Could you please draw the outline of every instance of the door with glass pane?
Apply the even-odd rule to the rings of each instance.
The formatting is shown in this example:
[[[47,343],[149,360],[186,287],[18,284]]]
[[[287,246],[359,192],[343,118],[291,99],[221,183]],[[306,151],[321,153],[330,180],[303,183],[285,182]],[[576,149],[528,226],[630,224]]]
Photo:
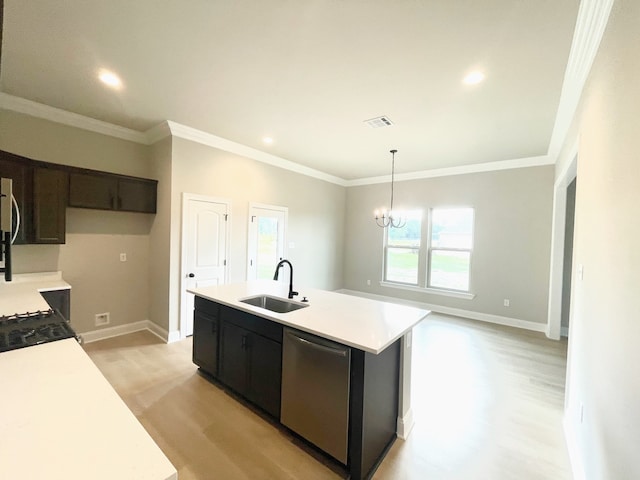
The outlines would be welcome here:
[[[247,279],[272,279],[277,263],[284,258],[287,215],[288,211],[287,207],[258,204],[250,204],[249,214],[248,239]]]

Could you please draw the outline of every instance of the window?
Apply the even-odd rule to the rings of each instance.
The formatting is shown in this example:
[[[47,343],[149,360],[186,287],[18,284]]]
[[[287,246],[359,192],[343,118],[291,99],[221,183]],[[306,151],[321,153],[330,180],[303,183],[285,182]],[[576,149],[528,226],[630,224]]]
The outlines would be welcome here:
[[[418,285],[419,271],[419,257],[421,242],[422,211],[413,211],[406,214],[407,221],[404,227],[400,228],[386,228],[385,263],[385,272],[384,279],[387,281],[407,284],[412,285]]]
[[[423,222],[423,212],[415,210],[406,213],[407,223],[401,228],[386,228],[384,247],[384,271],[383,280],[387,285],[421,290],[428,289],[437,289],[448,295],[469,297],[471,255],[473,243],[474,209],[465,208],[434,208],[429,211],[429,222]]]
[[[431,226],[430,230],[428,287],[465,291],[469,291],[469,280],[471,252],[473,241],[473,208],[456,208],[440,209],[431,209]]]
[[[249,208],[248,241],[247,280],[260,279],[273,279],[276,263],[284,258],[286,225],[288,212],[287,207],[251,203]]]

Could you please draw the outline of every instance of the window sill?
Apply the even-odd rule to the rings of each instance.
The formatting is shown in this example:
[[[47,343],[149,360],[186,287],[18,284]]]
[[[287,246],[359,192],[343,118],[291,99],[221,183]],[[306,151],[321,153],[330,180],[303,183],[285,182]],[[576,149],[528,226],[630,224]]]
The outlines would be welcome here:
[[[453,291],[433,288],[421,287],[401,284],[384,281],[380,281],[381,286],[393,288],[410,291],[425,293],[444,296],[456,298],[469,300],[474,299],[476,295],[471,293]]]

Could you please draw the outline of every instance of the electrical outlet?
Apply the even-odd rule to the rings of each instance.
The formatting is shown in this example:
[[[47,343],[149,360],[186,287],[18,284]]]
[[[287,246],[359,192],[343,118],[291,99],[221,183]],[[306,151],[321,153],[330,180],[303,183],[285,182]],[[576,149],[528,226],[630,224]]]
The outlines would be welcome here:
[[[95,315],[95,326],[102,326],[106,325],[110,323],[110,314],[111,313],[107,312],[106,313],[102,313],[98,314]]]
[[[122,262],[126,262],[127,260],[127,254],[125,253],[120,253],[120,261]]]
[[[369,278],[367,281],[367,285],[370,286],[371,285],[371,281]]]
[[[505,307],[509,307],[510,305],[510,300],[508,299],[504,299],[503,304]]]

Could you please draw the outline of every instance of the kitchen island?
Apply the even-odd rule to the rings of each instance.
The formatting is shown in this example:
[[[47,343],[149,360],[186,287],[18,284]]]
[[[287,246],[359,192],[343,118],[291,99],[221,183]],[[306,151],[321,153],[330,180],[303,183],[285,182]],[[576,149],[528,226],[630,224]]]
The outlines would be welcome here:
[[[242,283],[190,289],[195,296],[193,360],[205,373],[259,407],[296,433],[344,465],[352,478],[370,478],[395,439],[397,429],[409,411],[410,336],[412,328],[430,313],[426,310],[315,289],[302,289],[297,299],[309,301],[287,300],[288,284],[275,281],[253,281]],[[327,372],[326,368],[338,368],[336,362],[328,360],[327,367],[320,367],[319,354],[287,353],[288,335],[305,344],[316,342],[315,350],[329,352],[343,351],[342,373]],[[296,397],[306,398],[294,410],[303,408],[306,402],[314,406],[301,414],[311,423],[317,422],[312,436],[289,423],[289,400]],[[288,306],[296,310],[279,313],[242,301],[264,295],[289,302]],[[342,402],[346,425],[343,433],[327,435],[323,430],[331,430],[329,423],[341,417],[333,411]],[[290,370],[298,368],[303,356],[307,356],[308,376],[293,373],[298,390],[292,393]],[[339,391],[346,390],[346,404],[340,399],[331,398]],[[345,389],[333,388],[335,378],[341,377]],[[307,389],[317,389],[317,394],[308,395]],[[294,411],[292,415],[300,417],[300,411]]]
[[[31,479],[63,480],[86,479],[177,480],[176,470],[74,338],[68,338],[0,353],[0,378],[2,382],[0,398],[0,478],[14,480]],[[71,288],[57,271],[52,273],[15,275],[13,282],[0,282],[0,315],[48,310],[49,305],[41,294],[49,292],[67,291]]]

